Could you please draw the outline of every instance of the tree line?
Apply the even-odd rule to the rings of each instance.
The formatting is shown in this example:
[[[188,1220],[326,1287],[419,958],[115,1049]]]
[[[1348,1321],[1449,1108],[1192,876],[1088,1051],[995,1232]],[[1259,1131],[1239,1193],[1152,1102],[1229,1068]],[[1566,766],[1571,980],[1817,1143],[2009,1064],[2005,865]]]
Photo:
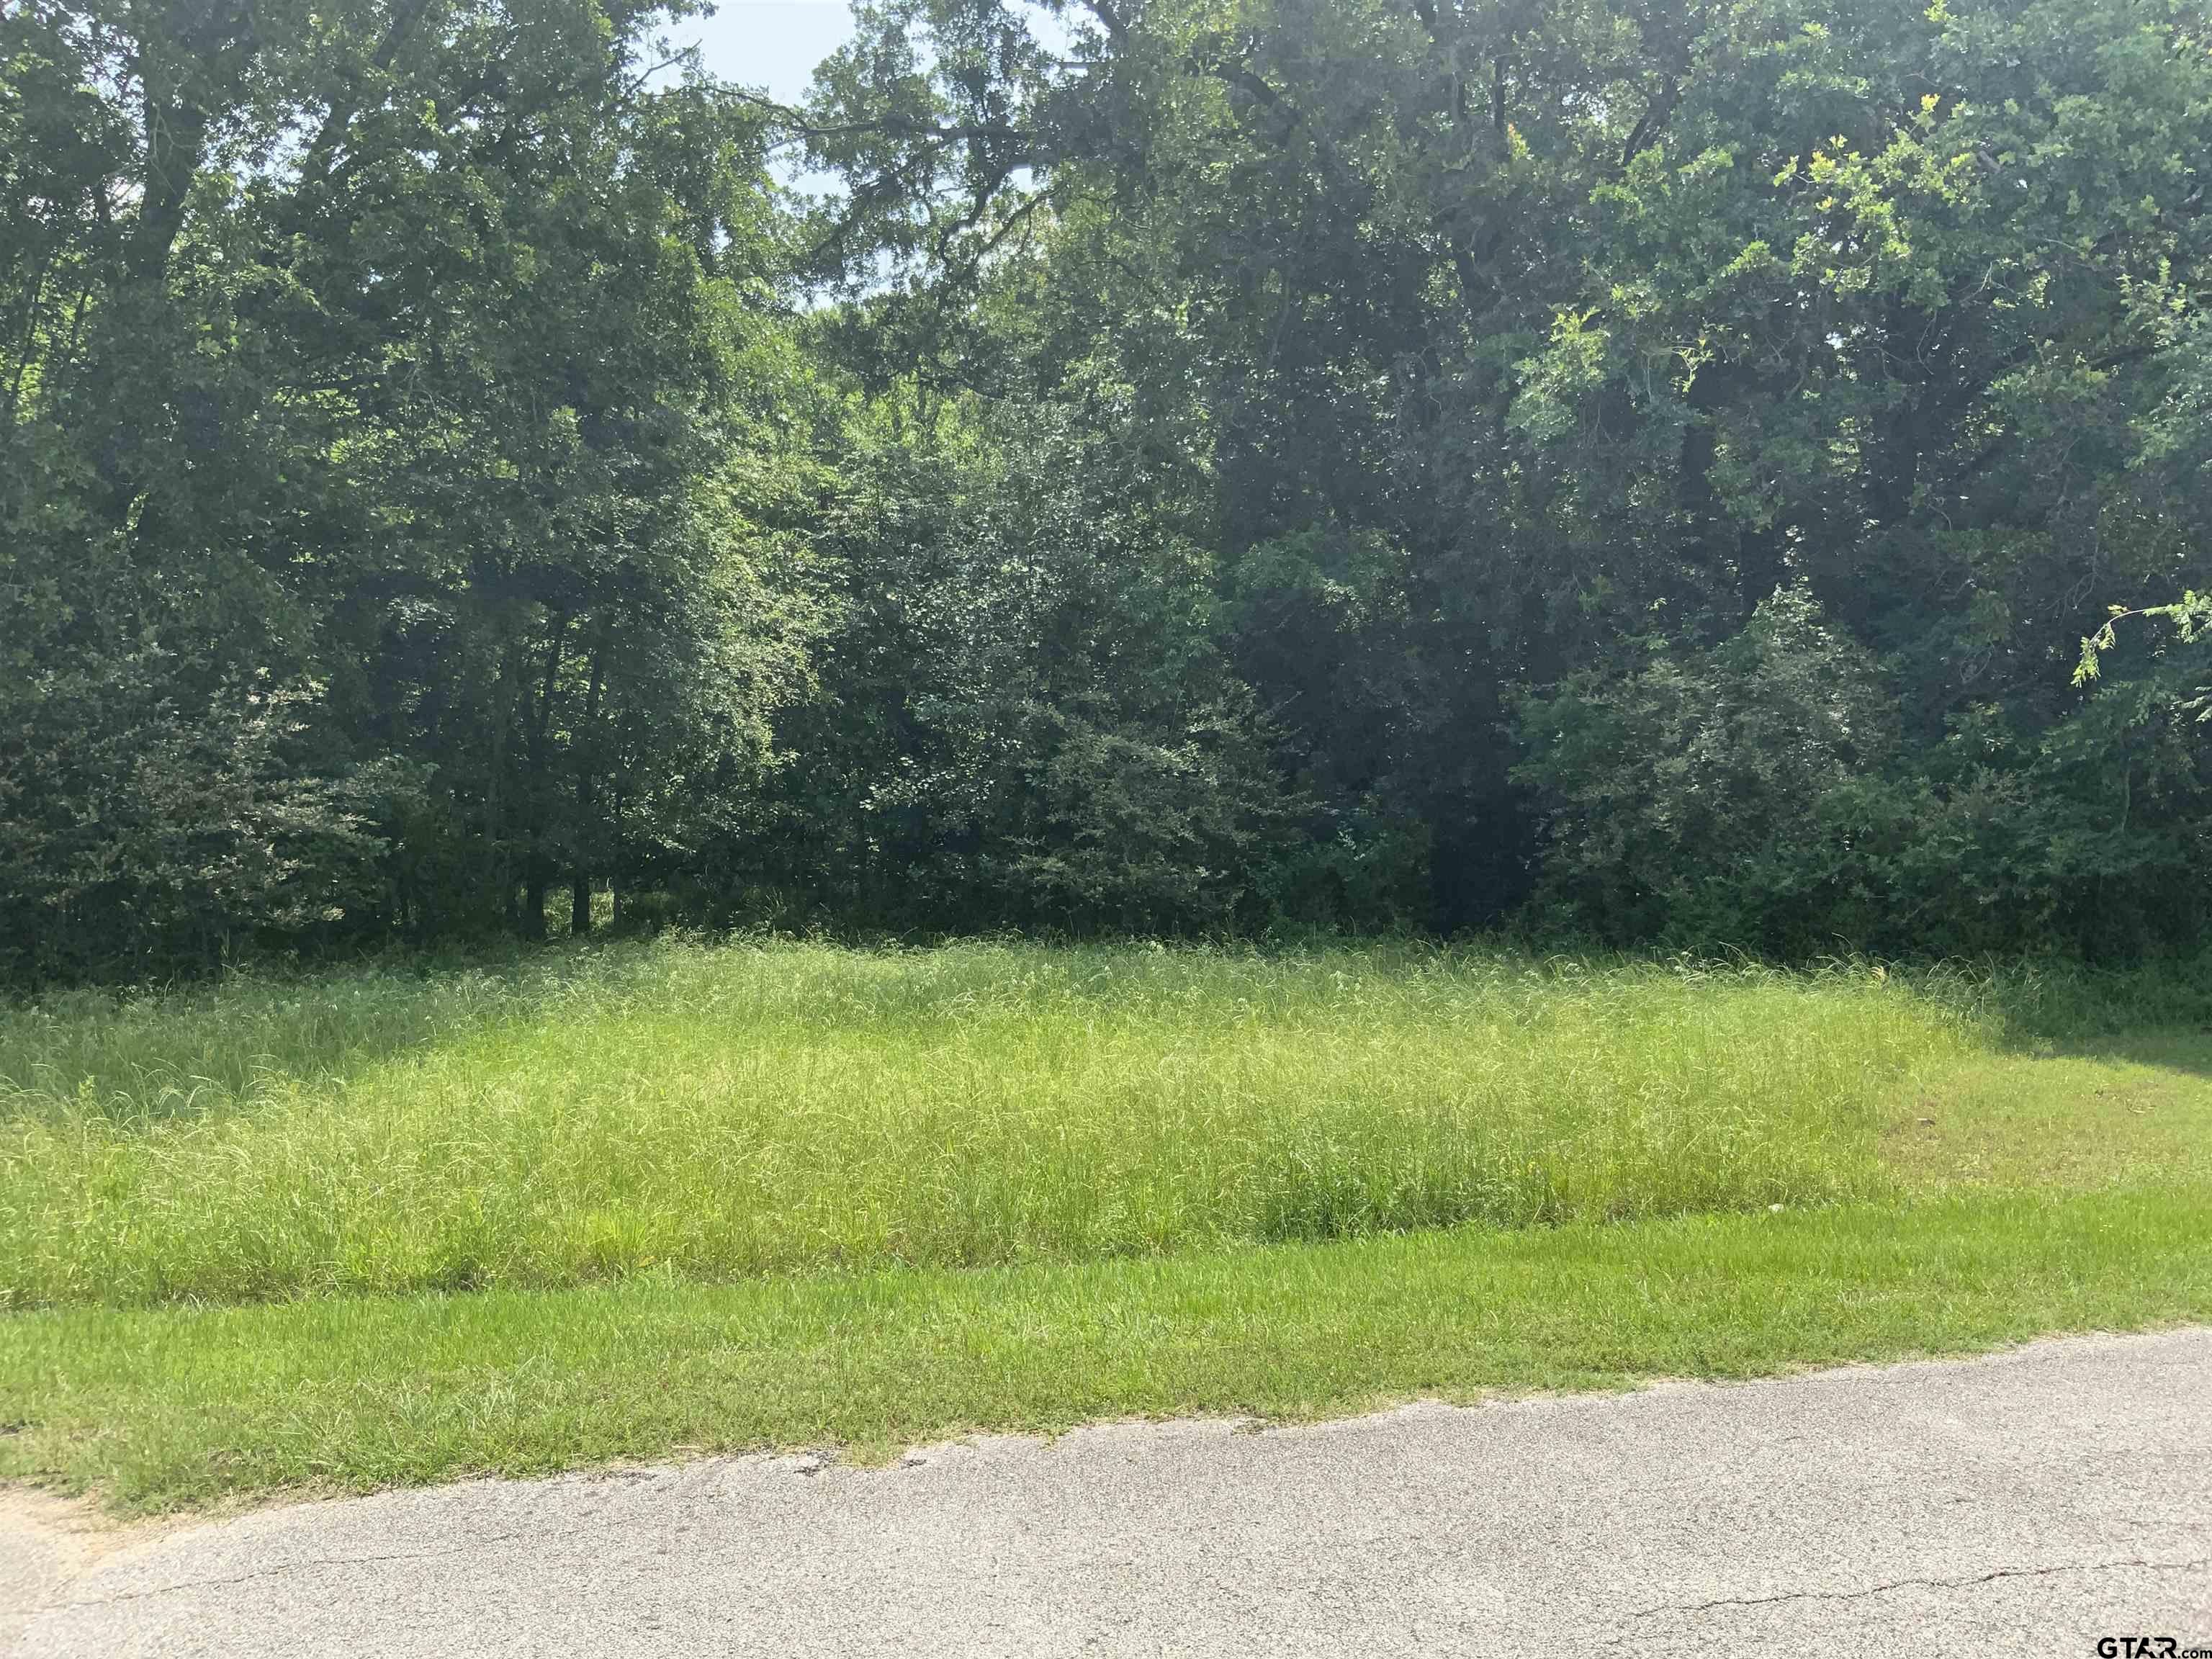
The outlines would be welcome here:
[[[317,951],[672,921],[925,932],[995,927],[1182,933],[1510,928],[1592,941],[1807,955],[2058,950],[2105,957],[2193,946],[2208,917],[2207,528],[2212,514],[2211,19],[2178,0],[880,0],[796,106],[715,78],[665,41],[685,9],[615,0],[20,0],[0,24],[0,975],[21,984],[192,970],[270,947]]]

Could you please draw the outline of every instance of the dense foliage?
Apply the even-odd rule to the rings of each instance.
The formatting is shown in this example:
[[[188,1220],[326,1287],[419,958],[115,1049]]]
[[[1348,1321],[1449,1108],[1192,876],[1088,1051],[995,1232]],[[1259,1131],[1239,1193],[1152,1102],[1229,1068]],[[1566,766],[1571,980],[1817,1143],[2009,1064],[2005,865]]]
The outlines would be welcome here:
[[[2212,510],[2211,20],[2194,0],[884,0],[796,110],[717,82],[657,45],[670,15],[620,0],[25,0],[0,21],[0,972],[20,981],[193,968],[246,948],[592,925],[594,893],[621,915],[943,929],[1456,929],[1488,925],[1769,952],[2156,950],[2202,931],[2212,855],[2212,637],[2199,623]],[[811,203],[775,183],[779,149],[839,183]]]

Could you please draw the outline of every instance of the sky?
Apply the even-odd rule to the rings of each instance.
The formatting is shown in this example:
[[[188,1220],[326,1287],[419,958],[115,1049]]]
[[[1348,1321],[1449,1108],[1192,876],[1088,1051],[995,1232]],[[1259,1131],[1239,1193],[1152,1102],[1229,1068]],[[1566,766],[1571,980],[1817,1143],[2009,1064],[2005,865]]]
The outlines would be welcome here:
[[[705,67],[721,78],[764,88],[770,96],[785,102],[797,101],[806,92],[815,65],[846,40],[854,27],[846,0],[719,0],[716,14],[710,18],[688,20],[672,37],[685,43],[696,40],[702,47]]]

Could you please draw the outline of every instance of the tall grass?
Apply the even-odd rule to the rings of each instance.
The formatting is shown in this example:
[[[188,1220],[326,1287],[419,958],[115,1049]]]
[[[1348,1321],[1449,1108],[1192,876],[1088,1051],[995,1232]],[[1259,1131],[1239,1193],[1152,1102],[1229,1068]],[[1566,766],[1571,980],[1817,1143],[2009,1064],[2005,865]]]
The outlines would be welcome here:
[[[1886,1108],[1909,1076],[1978,1040],[1962,1002],[1852,968],[1814,974],[1559,961],[1397,947],[1269,957],[1193,950],[973,945],[914,951],[662,941],[531,958],[504,970],[366,969],[307,981],[241,980],[185,994],[70,998],[0,1012],[0,1304],[261,1299],[339,1291],[569,1283],[651,1270],[703,1278],[896,1262],[940,1265],[1097,1257],[1481,1222],[1512,1224],[1837,1201],[1885,1184],[1875,1145]]]

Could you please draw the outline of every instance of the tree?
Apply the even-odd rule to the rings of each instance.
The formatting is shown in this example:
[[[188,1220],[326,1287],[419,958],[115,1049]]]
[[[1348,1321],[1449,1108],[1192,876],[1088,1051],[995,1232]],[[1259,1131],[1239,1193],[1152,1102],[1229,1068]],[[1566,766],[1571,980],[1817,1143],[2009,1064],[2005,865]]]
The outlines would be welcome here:
[[[31,2],[0,17],[0,507],[15,675],[0,690],[0,901],[20,974],[198,963],[246,944],[544,930],[556,891],[582,932],[599,890],[709,921],[748,915],[902,927],[1522,927],[1773,951],[2160,947],[2195,929],[2208,830],[2203,609],[2208,505],[2212,33],[2180,1],[1650,0],[884,0],[793,110],[668,61],[631,0]],[[785,143],[845,181],[818,204],[779,195],[763,169]]]
[[[681,794],[672,777],[745,763],[793,662],[791,622],[769,588],[769,550],[748,539],[736,453],[754,440],[782,383],[776,225],[752,107],[654,48],[654,9],[617,0],[360,0],[329,6],[28,3],[0,21],[0,117],[10,140],[3,216],[6,582],[28,619],[0,726],[0,794],[22,813],[8,895],[24,958],[50,969],[121,942],[70,920],[93,902],[185,959],[210,931],[170,927],[147,896],[206,868],[270,858],[270,815],[295,825],[280,862],[323,902],[276,906],[216,883],[204,896],[223,937],[273,928],[450,930],[473,917],[542,933],[547,886],[565,873],[586,923],[590,884],[629,845],[671,833],[639,819]],[[163,815],[136,757],[147,742],[204,756],[275,741],[266,708],[283,708],[283,763],[233,769],[234,805],[208,818],[204,860],[176,868],[118,851],[66,863],[52,819]],[[343,875],[370,855],[378,879]]]
[[[2166,728],[2149,684],[2094,790],[2080,777],[2074,735],[2115,715],[2069,701],[2050,670],[2075,650],[2087,592],[2144,604],[2180,585],[2202,490],[2173,489],[2178,453],[2198,454],[2196,294],[2207,257],[2203,179],[2212,60],[2197,14],[2106,0],[1975,9],[1902,0],[1776,0],[1728,8],[1559,3],[1500,8],[1248,0],[1225,11],[1172,3],[1062,9],[1057,52],[993,0],[908,0],[830,67],[798,127],[853,181],[852,207],[828,243],[849,270],[866,233],[908,274],[881,338],[906,340],[948,306],[975,326],[1006,294],[1024,296],[1022,325],[908,355],[939,384],[1058,399],[1105,363],[1155,431],[1192,454],[1183,509],[1212,552],[1224,653],[1273,717],[1278,765],[1321,803],[1317,823],[1418,825],[1437,926],[1510,913],[1545,864],[1527,779],[1553,775],[1510,714],[1524,690],[1635,678],[1646,641],[1704,653],[1739,635],[1778,590],[1797,590],[1878,669],[1897,716],[1901,771],[1942,794],[1960,732],[2001,722],[2006,754],[2057,756],[2010,776],[2055,815],[2121,787]],[[2150,825],[2132,808],[2127,835],[2194,836],[2183,788]]]

